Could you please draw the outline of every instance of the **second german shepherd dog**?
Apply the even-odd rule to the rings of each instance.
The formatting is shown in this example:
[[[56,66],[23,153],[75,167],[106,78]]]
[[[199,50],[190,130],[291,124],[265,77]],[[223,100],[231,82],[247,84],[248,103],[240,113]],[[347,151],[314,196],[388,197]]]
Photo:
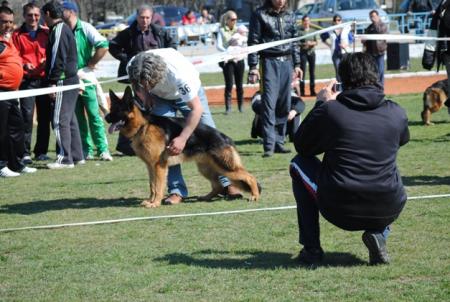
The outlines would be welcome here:
[[[423,110],[421,113],[422,120],[425,125],[432,125],[431,118],[431,114],[440,110],[444,105],[448,97],[447,79],[441,80],[434,83],[425,90],[423,97]]]
[[[239,155],[231,138],[211,127],[200,123],[187,142],[185,148],[181,154],[176,156],[170,156],[166,148],[170,141],[181,133],[185,123],[184,118],[173,118],[157,116],[145,113],[140,110],[139,100],[132,96],[132,89],[128,86],[125,90],[122,100],[110,90],[111,109],[109,114],[105,117],[106,121],[112,125],[108,128],[110,133],[120,129],[120,133],[132,141],[132,147],[139,158],[146,164],[150,180],[150,197],[140,204],[145,207],[151,208],[160,206],[166,186],[168,167],[189,160],[195,161],[201,174],[210,181],[213,190],[201,199],[209,200],[221,193],[223,189],[217,178],[221,175],[228,177],[233,184],[243,190],[251,193],[249,201],[257,201],[260,196],[260,187],[255,178],[243,166]]]

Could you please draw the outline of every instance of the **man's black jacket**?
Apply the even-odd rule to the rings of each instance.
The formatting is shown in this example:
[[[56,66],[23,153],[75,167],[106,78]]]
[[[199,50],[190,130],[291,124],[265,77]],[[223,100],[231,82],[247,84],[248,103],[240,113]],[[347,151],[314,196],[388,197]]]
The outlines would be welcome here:
[[[135,20],[129,27],[118,33],[116,37],[110,41],[109,47],[109,51],[113,57],[120,61],[118,76],[123,76],[127,74],[126,69],[127,64],[132,57],[142,51],[146,51],[148,49],[141,49],[137,40],[139,31],[137,27],[137,23]],[[157,25],[151,23],[150,29],[158,43],[158,48],[172,48],[176,49],[176,43],[165,29]]]
[[[372,86],[366,86],[351,90],[345,90],[334,100],[316,105],[301,124],[294,141],[297,152],[302,156],[313,156],[324,153],[321,169],[318,175],[318,204],[322,214],[327,220],[344,229],[363,229],[370,225],[375,230],[383,228],[397,218],[401,211],[407,198],[396,162],[397,153],[400,147],[409,141],[408,121],[405,111],[395,103],[385,99],[382,89]]]
[[[298,35],[298,26],[297,26],[294,14],[285,10],[278,13],[274,11],[270,5],[264,5],[256,10],[252,15],[250,20],[249,27],[248,46],[292,38],[299,36]],[[248,64],[251,69],[258,64],[258,54],[262,57],[276,57],[288,55],[292,55],[293,62],[294,66],[300,64],[300,56],[298,43],[286,43],[278,46],[263,50],[257,53],[248,54]]]

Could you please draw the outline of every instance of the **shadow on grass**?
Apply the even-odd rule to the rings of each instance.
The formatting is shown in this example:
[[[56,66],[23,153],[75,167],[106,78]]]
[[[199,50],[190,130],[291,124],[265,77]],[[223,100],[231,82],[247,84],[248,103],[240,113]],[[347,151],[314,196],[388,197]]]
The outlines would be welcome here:
[[[408,126],[422,126],[426,127],[428,126],[424,126],[423,122],[421,121],[413,121],[409,120],[408,122]],[[437,125],[438,124],[446,124],[449,122],[445,120],[435,120],[437,121],[432,121],[433,123]]]
[[[113,199],[80,198],[78,199],[67,199],[53,200],[37,201],[15,204],[8,204],[0,206],[0,213],[31,215],[37,213],[70,209],[84,209],[97,208],[120,207],[138,207],[141,200],[135,198]]]
[[[402,179],[404,185],[409,186],[422,186],[443,185],[450,185],[450,176],[428,176],[423,175],[419,176],[403,176]]]
[[[246,145],[250,145],[257,144],[262,146],[262,145],[259,139],[244,139],[240,140],[235,140],[234,142],[236,146]]]
[[[270,270],[282,268],[293,268],[302,267],[308,269],[320,267],[345,267],[366,265],[367,263],[354,255],[349,253],[333,252],[325,253],[324,261],[318,266],[308,266],[299,264],[291,254],[274,252],[258,251],[247,251],[247,250],[232,252],[208,250],[203,250],[192,254],[176,253],[172,253],[162,257],[153,259],[162,262],[166,262],[171,265],[176,265],[181,264],[208,268],[227,269],[261,269]]]

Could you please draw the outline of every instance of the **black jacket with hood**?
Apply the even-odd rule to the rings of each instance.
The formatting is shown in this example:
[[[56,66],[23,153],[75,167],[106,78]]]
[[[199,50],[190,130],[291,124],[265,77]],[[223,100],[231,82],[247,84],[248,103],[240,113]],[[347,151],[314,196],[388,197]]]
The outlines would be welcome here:
[[[396,163],[398,149],[409,141],[408,121],[405,111],[395,103],[385,99],[382,89],[372,86],[366,86],[350,90],[345,90],[334,100],[317,104],[301,124],[294,141],[297,152],[302,156],[313,156],[324,153],[321,169],[317,178],[319,207],[323,216],[335,225],[347,230],[381,229],[394,221],[400,213],[407,199]]]

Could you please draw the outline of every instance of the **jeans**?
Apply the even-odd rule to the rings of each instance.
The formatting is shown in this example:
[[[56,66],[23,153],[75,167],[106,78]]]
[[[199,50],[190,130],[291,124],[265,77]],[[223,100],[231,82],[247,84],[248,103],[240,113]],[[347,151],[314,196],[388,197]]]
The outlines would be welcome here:
[[[155,100],[152,110],[152,114],[160,116],[172,117],[176,116],[177,111],[180,111],[183,116],[187,117],[191,110],[186,102],[181,99],[173,100],[169,100],[163,99],[155,95],[151,95]],[[180,164],[169,167],[168,176],[168,190],[169,194],[177,194],[183,197],[188,197],[188,192],[187,187],[183,178]],[[215,124],[212,118],[211,112],[210,112],[207,99],[203,87],[199,89],[198,95],[203,108],[203,112],[201,117],[200,122],[211,127],[215,128]],[[231,183],[226,177],[220,175],[219,180],[223,187],[228,187]]]
[[[292,159],[290,167],[290,172],[292,180],[292,186],[294,195],[297,205],[297,210],[299,233],[299,242],[307,248],[320,248],[320,242],[319,209],[318,205],[317,188],[316,180],[321,167],[321,161],[315,157],[303,157],[298,155]],[[390,227],[388,226],[381,230],[375,230],[367,229],[366,231],[373,233],[381,233],[386,240],[390,232]]]
[[[379,82],[383,88],[384,86],[384,71],[385,67],[384,54],[376,56],[373,56],[374,60],[375,59],[379,75]]]

